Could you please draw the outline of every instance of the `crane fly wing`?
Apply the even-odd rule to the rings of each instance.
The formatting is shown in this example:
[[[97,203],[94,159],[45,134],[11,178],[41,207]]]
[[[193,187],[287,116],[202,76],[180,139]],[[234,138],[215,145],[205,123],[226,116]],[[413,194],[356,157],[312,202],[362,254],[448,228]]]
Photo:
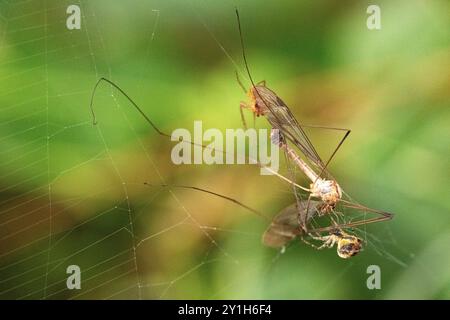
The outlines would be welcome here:
[[[312,232],[329,232],[334,230],[337,228],[341,229],[352,228],[373,223],[377,223],[379,222],[391,220],[395,214],[377,209],[374,209],[352,202],[342,199],[340,201],[342,207],[351,209],[355,209],[358,211],[375,214],[378,215],[374,217],[370,217],[363,219],[350,221],[335,225],[335,226],[316,228],[308,231]]]
[[[281,211],[273,220],[270,225],[264,233],[262,239],[264,245],[275,248],[282,247],[294,239],[298,235],[301,233],[297,220],[298,212],[296,202]]]
[[[258,85],[254,87],[256,91],[255,97],[257,105],[262,107],[269,122],[273,128],[278,129],[288,139],[316,166],[322,170],[325,166],[322,160],[315,149],[310,140],[288,107],[277,94],[265,86]]]
[[[282,210],[276,215],[267,229],[263,234],[262,241],[264,245],[275,248],[279,248],[284,246],[302,233],[302,229],[299,224],[298,215],[300,211],[300,221],[308,221],[314,217],[317,213],[317,206],[321,203],[317,201],[310,201],[309,207],[306,200],[302,201],[299,201],[297,206],[297,202],[290,205]],[[304,219],[305,214],[307,214],[307,219]],[[308,205],[308,213],[305,212]]]

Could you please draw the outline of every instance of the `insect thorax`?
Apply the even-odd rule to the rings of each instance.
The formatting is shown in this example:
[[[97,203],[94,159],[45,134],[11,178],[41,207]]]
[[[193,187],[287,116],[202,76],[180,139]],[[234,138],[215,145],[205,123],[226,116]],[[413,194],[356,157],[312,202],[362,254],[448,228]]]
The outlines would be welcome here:
[[[342,192],[340,186],[333,180],[318,179],[310,185],[311,191],[311,195],[319,198],[323,201],[329,205],[335,205],[339,201],[342,196]]]

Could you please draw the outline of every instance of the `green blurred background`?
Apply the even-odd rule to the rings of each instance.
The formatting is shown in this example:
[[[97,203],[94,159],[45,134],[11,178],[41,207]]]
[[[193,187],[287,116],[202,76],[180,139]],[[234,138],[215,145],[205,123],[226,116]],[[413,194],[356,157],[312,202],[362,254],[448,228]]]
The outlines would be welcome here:
[[[0,298],[5,299],[154,299],[159,298],[344,299],[450,298],[449,150],[449,3],[445,1],[245,1],[25,1],[0,1]],[[98,125],[94,127],[88,105],[94,84],[101,75],[118,83],[165,133],[180,127],[192,130],[193,120],[202,120],[204,128],[240,128],[239,102],[247,99],[235,79],[235,69],[243,67],[234,9],[239,6],[250,67],[255,81],[265,80],[288,104],[301,123],[349,128],[353,131],[331,165],[331,170],[348,194],[365,205],[396,213],[394,221],[367,226],[363,231],[372,236],[365,251],[350,260],[338,259],[335,249],[317,251],[298,241],[281,254],[260,244],[267,222],[230,202],[196,191],[159,187],[162,183],[191,185],[222,193],[272,216],[294,200],[289,187],[274,176],[260,176],[258,167],[246,165],[222,166],[174,166],[170,161],[171,141],[156,134],[117,91],[104,84],[98,88],[95,103]],[[339,140],[337,133],[311,130],[311,137],[325,159]],[[66,290],[66,267],[75,264],[82,269],[82,290]],[[370,31],[366,26],[368,4],[380,4],[382,30]],[[81,30],[66,29],[66,9],[71,3],[81,6]],[[367,290],[368,265],[381,266],[381,290]],[[256,127],[267,127],[265,119],[257,119]]]

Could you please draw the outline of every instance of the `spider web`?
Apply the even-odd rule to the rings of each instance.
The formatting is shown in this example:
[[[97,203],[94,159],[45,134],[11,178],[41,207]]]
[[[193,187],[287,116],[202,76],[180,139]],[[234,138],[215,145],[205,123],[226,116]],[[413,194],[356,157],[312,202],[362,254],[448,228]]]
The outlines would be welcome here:
[[[306,263],[296,283],[306,285],[304,296],[289,293],[295,289],[288,286],[288,291],[265,294],[263,289],[280,280],[273,274],[285,274],[289,264],[297,263],[298,255],[309,256],[305,247],[300,253],[289,250],[280,260],[280,254],[266,251],[260,244],[260,236],[266,222],[256,218],[244,209],[207,195],[160,185],[189,181],[253,204],[267,212],[279,210],[272,202],[290,196],[290,188],[272,177],[256,176],[243,187],[233,187],[248,167],[222,167],[214,171],[204,166],[179,168],[170,164],[170,143],[149,130],[138,116],[129,111],[128,102],[109,86],[103,86],[96,98],[99,124],[94,127],[88,109],[88,103],[94,82],[102,76],[125,83],[142,100],[151,101],[158,90],[158,83],[147,84],[146,75],[154,69],[154,55],[161,54],[161,47],[155,42],[169,27],[163,21],[170,18],[171,10],[161,11],[162,5],[145,5],[138,3],[135,12],[145,16],[145,48],[132,48],[146,53],[138,68],[124,58],[126,53],[114,51],[127,46],[125,34],[110,35],[108,13],[121,9],[119,5],[111,5],[109,11],[106,3],[25,0],[21,1],[2,1],[0,9],[0,42],[2,59],[0,63],[1,138],[0,261],[0,298],[35,299],[198,298],[219,298],[308,297],[308,290],[318,297],[337,294],[345,276],[356,264],[350,263],[337,274],[321,265],[319,260]],[[190,118],[180,119],[177,109],[163,108],[159,110],[151,108],[157,123],[170,128],[191,123]],[[81,6],[82,29],[70,31],[66,28],[66,8],[73,3]],[[66,268],[71,265],[78,265],[82,271],[81,290],[68,290]],[[127,67],[137,69],[132,79],[121,81]],[[173,90],[161,74],[163,95]],[[323,272],[309,280],[306,273],[318,267]],[[253,192],[257,189],[268,196],[263,199]],[[214,38],[212,42],[215,48],[223,46]],[[327,289],[315,290],[312,284],[316,280],[316,286]],[[120,43],[119,47],[114,41],[116,35]],[[144,182],[150,182],[154,187],[145,186]]]

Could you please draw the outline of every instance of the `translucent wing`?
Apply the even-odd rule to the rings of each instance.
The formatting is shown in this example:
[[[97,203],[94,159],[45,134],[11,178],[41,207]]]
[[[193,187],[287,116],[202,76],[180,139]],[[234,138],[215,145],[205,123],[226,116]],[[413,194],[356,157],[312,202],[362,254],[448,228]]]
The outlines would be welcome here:
[[[265,115],[273,129],[279,129],[283,136],[289,140],[318,168],[323,169],[325,166],[322,160],[315,149],[307,135],[293,115],[287,105],[271,90],[265,86],[261,85],[258,85],[254,87],[253,93],[256,105]]]
[[[270,247],[279,248],[284,246],[303,232],[298,222],[298,214],[301,213],[300,221],[308,221],[316,215],[317,211],[316,207],[321,204],[320,202],[314,201],[310,201],[307,214],[305,209],[308,205],[306,200],[296,203],[292,204],[285,208],[278,214],[275,216],[270,225],[264,233],[262,239],[263,244]],[[308,218],[304,220],[306,213]]]
[[[338,207],[342,209],[347,208],[351,209],[355,209],[355,212],[371,214],[367,217],[362,219],[355,220],[350,218],[349,213],[346,213],[346,221],[333,225],[326,227],[320,227],[309,230],[310,233],[319,232],[319,233],[332,231],[337,228],[342,229],[354,228],[363,225],[368,225],[368,224],[391,220],[395,214],[388,212],[384,211],[370,208],[347,200],[341,199],[339,202]]]

